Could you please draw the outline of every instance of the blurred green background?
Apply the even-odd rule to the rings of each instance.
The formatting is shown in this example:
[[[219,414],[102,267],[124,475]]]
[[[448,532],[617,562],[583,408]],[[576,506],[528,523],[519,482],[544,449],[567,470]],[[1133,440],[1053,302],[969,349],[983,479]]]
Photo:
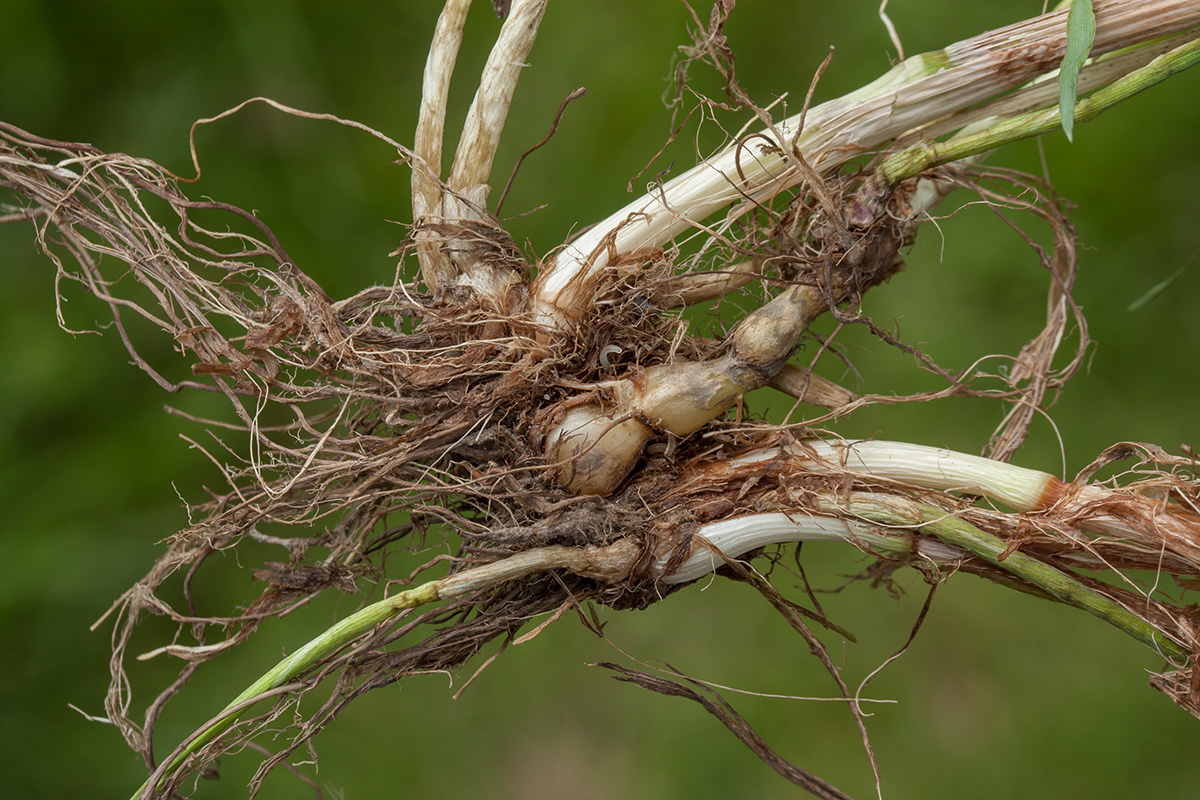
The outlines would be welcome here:
[[[70,709],[102,716],[111,627],[87,628],[150,567],[163,539],[187,523],[180,497],[197,501],[220,477],[179,435],[204,437],[201,427],[164,413],[162,405],[211,412],[212,398],[168,397],[131,365],[116,336],[68,335],[55,325],[53,273],[26,225],[0,226],[6,290],[0,298],[0,499],[6,511],[0,591],[0,738],[4,797],[126,797],[145,775],[114,729]],[[925,628],[908,653],[873,679],[870,727],[886,798],[1194,797],[1200,781],[1200,724],[1146,687],[1145,670],[1161,666],[1152,653],[1087,616],[961,576],[940,588]],[[0,55],[0,118],[38,134],[152,158],[188,175],[188,125],[254,95],[362,121],[405,142],[414,128],[422,65],[439,3],[290,3],[6,2]],[[791,797],[798,794],[696,707],[619,684],[586,663],[626,657],[569,620],[501,657],[455,702],[447,675],[411,679],[360,702],[315,741],[322,759],[314,778],[329,797],[444,796],[617,798]],[[1014,461],[1069,475],[1114,441],[1197,442],[1199,297],[1200,71],[1182,75],[1077,130],[1074,146],[1057,134],[1001,152],[991,162],[1041,172],[1043,162],[1060,193],[1073,201],[1082,247],[1078,292],[1096,342],[1088,364]],[[581,85],[589,95],[570,107],[555,139],[528,160],[504,209],[513,219],[513,234],[538,254],[627,201],[626,185],[667,137],[671,114],[662,105],[676,45],[685,43],[688,15],[679,2],[552,3],[518,93],[495,173],[501,184],[519,153],[542,138],[562,98]],[[408,176],[388,148],[355,131],[254,108],[198,134],[204,178],[189,191],[254,209],[280,236],[300,266],[338,296],[390,278],[408,209]],[[868,310],[949,367],[962,368],[984,353],[1013,352],[1042,325],[1047,277],[1018,236],[981,207],[922,232],[905,271],[872,294]],[[743,587],[722,583],[688,588],[646,612],[602,612],[612,642],[636,659],[667,662],[697,677],[753,692],[815,698],[837,693],[818,663],[773,611]],[[874,0],[823,2],[743,3],[727,26],[742,83],[761,102],[789,90],[797,102],[830,44],[838,48],[816,99],[832,98],[883,73],[893,55]],[[874,795],[872,775],[856,731],[841,703],[728,695],[777,750],[857,797]],[[251,646],[212,662],[169,710],[156,734],[164,753],[280,656],[352,609],[353,601],[331,597],[262,630]],[[927,590],[914,575],[903,574],[901,599],[859,584],[827,599],[828,610],[860,643],[827,640],[853,686],[904,643]],[[999,404],[964,400],[869,410],[837,430],[978,451],[1003,413]],[[898,0],[889,8],[909,55],[1039,12],[1041,3]],[[850,353],[862,374],[861,391],[909,391],[931,385],[910,364],[861,337]],[[452,130],[464,111],[498,22],[485,2],[473,10],[453,95]],[[806,550],[808,575],[831,589],[862,565],[841,548]],[[202,782],[197,797],[239,797],[258,756],[249,752],[224,759],[220,783]],[[175,665],[153,661],[131,667],[137,709],[170,679]],[[104,308],[73,294],[64,311],[76,330],[103,324]],[[231,584],[210,586],[215,606],[248,596],[248,576],[232,570]],[[267,782],[263,798],[310,796],[282,769]],[[154,363],[172,364],[170,344],[147,330],[138,340]],[[150,623],[133,652],[162,644],[170,629]],[[1131,303],[1174,275],[1170,289],[1132,312]],[[689,143],[673,152],[677,171],[690,165]]]

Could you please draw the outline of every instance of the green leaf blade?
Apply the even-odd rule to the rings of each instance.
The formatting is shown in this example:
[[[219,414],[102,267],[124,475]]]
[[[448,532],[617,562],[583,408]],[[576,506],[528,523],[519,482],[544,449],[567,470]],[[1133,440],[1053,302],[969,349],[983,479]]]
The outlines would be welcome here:
[[[1094,40],[1096,27],[1094,11],[1091,0],[1072,0],[1067,22],[1067,47],[1059,73],[1061,124],[1068,141],[1073,141],[1073,128],[1077,98],[1078,77],[1091,49]]]

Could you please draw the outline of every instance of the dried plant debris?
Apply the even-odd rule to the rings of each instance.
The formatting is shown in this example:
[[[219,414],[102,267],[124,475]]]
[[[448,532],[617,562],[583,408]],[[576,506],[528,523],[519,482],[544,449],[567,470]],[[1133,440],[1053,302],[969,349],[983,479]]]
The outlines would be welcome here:
[[[177,177],[150,161],[41,138],[0,122],[0,181],[12,205],[0,220],[30,220],[62,286],[73,282],[105,304],[133,361],[167,391],[203,390],[228,397],[233,417],[209,421],[214,443],[201,448],[222,470],[229,485],[192,511],[193,524],[168,539],[156,564],[117,602],[108,714],[153,774],[143,796],[167,796],[224,753],[266,733],[288,732],[253,782],[304,746],[356,696],[414,673],[461,667],[491,641],[511,642],[529,619],[597,603],[617,608],[650,606],[683,584],[670,576],[702,556],[727,577],[752,583],[806,640],[839,686],[866,739],[866,727],[836,666],[804,620],[835,630],[810,591],[802,602],[787,599],[747,563],[785,538],[732,552],[713,545],[714,526],[755,517],[842,522],[842,539],[879,560],[861,576],[879,585],[900,565],[918,568],[933,585],[959,570],[1048,598],[1081,606],[1160,647],[1169,665],[1153,684],[1200,717],[1200,691],[1191,665],[1197,645],[1195,609],[1136,588],[1099,581],[1088,572],[1150,569],[1186,584],[1200,576],[1200,493],[1192,462],[1140,444],[1114,449],[1104,459],[1138,458],[1132,479],[1095,485],[1089,472],[1070,485],[1049,477],[1025,506],[986,486],[889,472],[889,468],[807,447],[817,425],[872,403],[927,402],[956,395],[1000,399],[1011,408],[986,451],[999,471],[1025,438],[1031,421],[1081,365],[1088,342],[1086,322],[1071,298],[1076,270],[1075,233],[1051,189],[1023,176],[960,163],[893,185],[879,184],[869,157],[857,168],[819,171],[797,146],[785,155],[806,179],[714,224],[689,220],[711,236],[697,251],[674,240],[644,249],[617,247],[633,217],[600,243],[607,266],[550,292],[551,262],[533,263],[479,201],[487,188],[444,184],[421,157],[398,147],[400,158],[421,175],[421,209],[400,248],[396,282],[335,300],[309,278],[259,217],[221,202],[188,200]],[[968,187],[1007,221],[1016,211],[1047,223],[1054,243],[1048,250],[1027,239],[1050,277],[1046,327],[999,372],[946,369],[863,314],[861,297],[902,268],[904,248],[936,200],[954,187]],[[163,758],[153,752],[150,734],[168,702],[209,658],[250,640],[259,625],[330,589],[360,597],[364,605],[385,587],[428,587],[433,610],[401,609],[262,694],[226,711],[222,727]],[[942,389],[908,397],[852,394],[791,359],[817,316],[865,327],[943,380]],[[177,634],[159,651],[182,660],[180,675],[135,721],[126,669],[132,635],[148,614],[172,620]],[[607,664],[626,681],[702,703],[777,771],[820,797],[842,797],[838,790],[778,757],[724,701],[688,679],[664,679]],[[733,3],[718,3],[684,62],[708,61],[725,80],[725,100],[696,99],[711,113],[748,110],[773,131],[772,117],[738,85],[722,27]],[[255,600],[211,617],[198,614],[192,587],[211,556],[234,549],[256,582]],[[173,381],[142,357],[125,322],[139,316],[171,338],[192,376]],[[797,406],[785,425],[769,424],[744,414],[743,397],[766,384],[825,402],[828,410]],[[717,302],[724,331],[715,337],[695,331],[686,309],[706,300]],[[416,550],[444,553],[402,577],[389,572],[389,556]],[[748,161],[790,140],[757,133],[738,142]],[[316,711],[298,712],[300,697],[330,681],[335,689]],[[1076,352],[1063,362],[1057,348],[1073,338]]]

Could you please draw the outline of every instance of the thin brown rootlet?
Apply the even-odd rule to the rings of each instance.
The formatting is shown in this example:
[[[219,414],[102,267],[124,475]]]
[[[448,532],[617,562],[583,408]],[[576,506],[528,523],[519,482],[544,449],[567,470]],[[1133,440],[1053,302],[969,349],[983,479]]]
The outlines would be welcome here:
[[[860,295],[900,268],[899,251],[916,229],[908,184],[881,195],[859,193],[871,171],[819,178],[747,213],[734,233],[713,239],[697,259],[670,248],[619,255],[589,290],[588,312],[551,337],[534,323],[529,295],[536,268],[490,216],[424,223],[399,248],[403,280],[334,301],[293,262],[275,236],[255,216],[221,203],[188,201],[174,176],[151,162],[42,138],[0,124],[0,183],[20,199],[21,210],[3,219],[30,219],[59,276],[105,302],[132,358],[164,388],[217,391],[229,398],[235,419],[212,422],[227,434],[221,450],[207,453],[229,478],[228,491],[191,510],[197,522],[172,537],[152,570],[118,601],[108,713],[152,771],[151,730],[170,699],[207,659],[250,640],[259,624],[330,588],[366,596],[379,588],[387,556],[436,537],[456,544],[452,559],[434,558],[406,579],[418,583],[447,559],[452,573],[536,547],[602,545],[625,539],[639,546],[619,581],[543,573],[480,590],[434,610],[407,615],[325,660],[264,711],[205,746],[189,763],[195,770],[263,731],[293,727],[285,747],[262,764],[255,785],[362,693],[414,673],[461,666],[491,640],[509,641],[531,617],[591,601],[618,608],[650,605],[670,592],[649,573],[652,556],[685,552],[698,525],[754,511],[804,510],[854,489],[921,498],[1064,570],[1156,569],[1185,580],[1200,573],[1191,548],[1165,539],[1160,521],[1169,517],[1183,538],[1194,534],[1197,487],[1187,464],[1144,450],[1143,461],[1165,463],[1096,508],[1069,504],[1032,515],[1007,514],[970,505],[956,496],[852,476],[792,470],[713,470],[713,461],[801,437],[822,421],[874,402],[924,402],[955,395],[1002,399],[1012,409],[988,450],[1006,460],[1025,437],[1033,414],[1079,367],[1087,342],[1084,320],[1071,300],[1075,266],[1074,233],[1049,189],[1021,176],[993,171],[942,170],[936,178],[973,189],[994,207],[1019,208],[1049,224],[1055,246],[1035,251],[1052,277],[1045,329],[1017,354],[1006,376],[946,370],[860,313]],[[808,316],[771,331],[780,344],[747,355],[739,350],[739,318],[729,318],[723,341],[694,335],[678,308],[688,303],[689,274],[706,270],[739,274],[749,260],[756,280],[734,289],[762,303],[787,291],[805,294],[844,325],[864,325],[944,380],[944,389],[912,397],[864,397],[816,415],[797,406],[787,426],[769,425],[738,414],[741,392],[773,380],[806,331]],[[546,458],[547,435],[571,410],[589,407],[617,423],[633,418],[649,431],[618,471],[621,479],[609,497],[579,495],[564,488],[563,467]],[[698,433],[678,439],[622,404],[650,370],[684,362],[731,366],[740,384]],[[162,600],[174,591],[186,598],[206,559],[248,540],[279,548],[277,559],[246,565],[265,586],[253,605],[202,619]],[[133,719],[124,664],[133,631],[146,614],[168,616],[179,628],[172,652],[185,660],[180,679],[148,706],[141,724]],[[412,276],[416,243],[449,249],[448,260],[506,276],[504,293],[482,296],[459,282],[432,293]],[[197,379],[171,383],[140,357],[122,322],[139,314],[173,338]],[[1082,576],[1193,651],[1196,640],[1193,612]],[[883,557],[865,576],[877,580],[906,562],[925,571],[932,584],[958,569],[1037,593],[1001,569],[963,553],[941,565]],[[805,637],[849,700],[850,692],[804,619],[834,625],[736,565],[727,575],[753,582]],[[752,105],[737,85],[716,14],[691,56],[716,63],[729,84],[728,109]],[[1154,682],[1177,702],[1200,716],[1191,666],[1177,663]],[[1125,518],[1142,538],[1083,537],[1079,523],[1101,516]],[[301,723],[288,723],[300,697],[327,678],[336,685],[330,698]],[[771,753],[752,733],[738,733],[778,771],[814,791],[820,782]],[[280,424],[259,426],[258,405],[264,394],[287,415]],[[296,535],[278,539],[259,530],[265,524],[293,526]],[[743,732],[744,722],[719,702],[721,721]],[[1076,353],[1056,361],[1057,346],[1074,334]],[[624,673],[656,691],[688,692]],[[165,793],[188,777],[182,770],[158,788]]]

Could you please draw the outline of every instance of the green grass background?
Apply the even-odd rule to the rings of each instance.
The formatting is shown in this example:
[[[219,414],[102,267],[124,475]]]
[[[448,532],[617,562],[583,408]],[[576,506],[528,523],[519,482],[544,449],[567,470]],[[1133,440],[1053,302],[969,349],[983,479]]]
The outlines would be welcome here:
[[[178,436],[205,437],[203,428],[163,413],[164,402],[198,413],[216,411],[212,398],[168,397],[131,365],[116,336],[68,335],[55,325],[53,273],[26,226],[0,226],[0,301],[0,503],[6,512],[0,566],[0,793],[9,798],[126,797],[145,775],[114,729],[67,708],[102,716],[111,627],[87,627],[150,567],[163,539],[187,523],[179,497],[197,500],[220,476]],[[768,607],[742,586],[693,586],[645,612],[604,613],[610,645],[569,620],[504,655],[457,701],[444,674],[411,679],[359,702],[315,741],[322,759],[314,777],[329,797],[449,796],[618,798],[791,797],[797,793],[696,707],[616,683],[587,663],[601,659],[663,661],[700,678],[754,692],[829,698],[836,690],[803,644]],[[1200,781],[1200,725],[1145,686],[1153,654],[1087,616],[959,576],[940,589],[925,629],[908,652],[872,682],[869,726],[888,798],[1194,797]],[[404,142],[411,136],[428,38],[439,8],[432,2],[83,3],[6,0],[0,51],[0,118],[42,135],[150,157],[185,175],[190,123],[254,95],[362,121]],[[1056,472],[1071,474],[1113,441],[1197,442],[1200,228],[1194,187],[1200,184],[1200,72],[1180,76],[1077,130],[1074,146],[1058,134],[1009,148],[992,162],[1041,172],[1042,157],[1059,192],[1074,202],[1082,248],[1078,294],[1097,342],[1088,364],[1014,461]],[[678,2],[552,3],[519,91],[495,171],[501,183],[519,154],[543,136],[562,97],[582,85],[589,95],[569,109],[554,141],[529,159],[506,205],[506,215],[546,207],[511,222],[514,235],[538,254],[627,201],[626,186],[668,135],[670,114],[663,106],[675,46],[686,42],[687,13]],[[353,131],[256,108],[199,133],[204,178],[190,191],[253,209],[277,232],[301,267],[338,297],[389,277],[408,211],[408,175],[387,147]],[[972,208],[920,236],[905,271],[870,296],[869,310],[948,366],[959,368],[990,352],[1013,352],[1041,326],[1047,277],[1018,237],[984,209]],[[782,1],[739,6],[728,28],[743,86],[762,101],[789,90],[797,103],[830,44],[837,50],[816,99],[835,97],[885,72],[893,55],[873,0],[827,3]],[[858,797],[874,795],[872,774],[846,710],[836,702],[728,695],[778,751]],[[280,656],[352,609],[352,600],[329,597],[262,631],[250,646],[210,663],[166,715],[156,733],[164,753]],[[858,645],[826,638],[854,684],[904,642],[926,591],[916,576],[904,574],[900,600],[858,584],[826,600],[833,618],[858,635]],[[868,410],[838,430],[979,451],[1003,412],[999,404],[966,400]],[[1037,13],[1041,3],[899,0],[890,10],[910,55]],[[931,385],[910,364],[863,338],[852,352],[865,391],[909,391]],[[497,22],[484,2],[472,13],[452,100],[451,131],[464,112]],[[816,585],[832,588],[860,566],[841,548],[809,548],[804,563]],[[220,782],[201,781],[199,798],[238,797],[258,757],[249,752],[223,759]],[[207,584],[215,607],[226,607],[254,591],[230,555],[227,580]],[[139,708],[172,676],[172,663],[134,665],[135,702]],[[71,294],[65,313],[75,329],[104,324],[101,305]],[[137,332],[149,359],[181,374],[169,343],[148,329]],[[266,785],[263,798],[306,797],[307,790],[281,769]],[[150,621],[131,647],[135,653],[162,644],[170,629]],[[1135,312],[1129,304],[1182,269],[1171,288]],[[689,142],[668,153],[679,171],[692,163]]]

